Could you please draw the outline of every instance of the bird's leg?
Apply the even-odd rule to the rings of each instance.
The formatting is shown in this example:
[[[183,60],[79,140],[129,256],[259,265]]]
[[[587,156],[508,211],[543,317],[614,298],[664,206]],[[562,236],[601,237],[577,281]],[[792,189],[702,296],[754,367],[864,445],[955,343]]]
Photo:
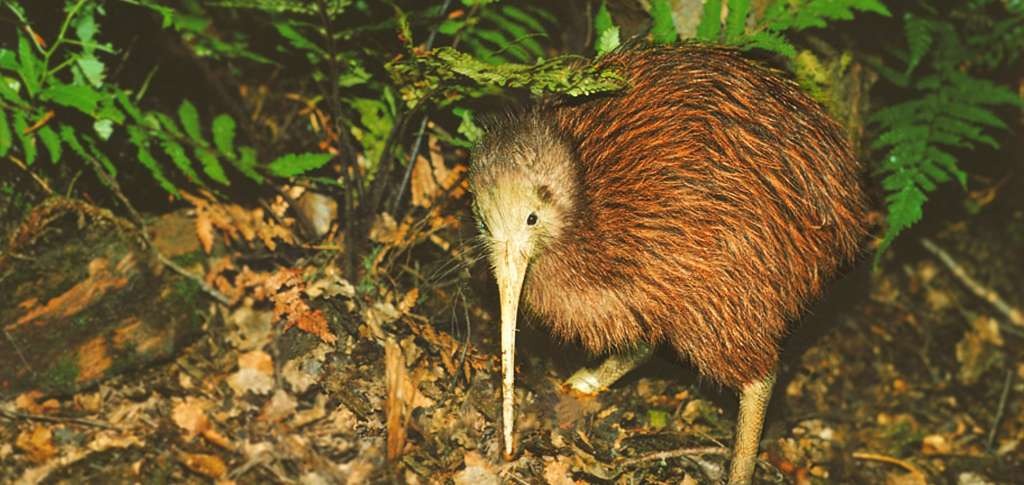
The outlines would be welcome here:
[[[758,448],[766,411],[775,379],[775,373],[773,372],[763,378],[745,385],[741,390],[739,401],[739,411],[736,428],[735,437],[728,484],[732,485],[745,485],[751,483],[757,460]]]
[[[565,385],[578,392],[585,394],[596,394],[606,389],[630,371],[646,361],[653,354],[653,348],[645,344],[638,344],[635,348],[629,351],[611,355],[596,369],[582,368],[565,381]]]

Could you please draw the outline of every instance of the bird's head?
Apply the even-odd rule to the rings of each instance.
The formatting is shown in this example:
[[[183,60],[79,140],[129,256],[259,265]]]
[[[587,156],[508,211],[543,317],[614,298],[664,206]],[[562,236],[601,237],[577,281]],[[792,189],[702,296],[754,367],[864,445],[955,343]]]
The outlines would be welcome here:
[[[572,229],[579,205],[579,169],[571,143],[556,127],[539,112],[529,112],[524,115],[510,117],[492,127],[474,152],[469,177],[470,188],[474,195],[474,212],[499,289],[501,320],[505,442],[505,453],[509,457],[512,453],[513,387],[514,352],[516,321],[521,291],[529,265],[538,255]]]

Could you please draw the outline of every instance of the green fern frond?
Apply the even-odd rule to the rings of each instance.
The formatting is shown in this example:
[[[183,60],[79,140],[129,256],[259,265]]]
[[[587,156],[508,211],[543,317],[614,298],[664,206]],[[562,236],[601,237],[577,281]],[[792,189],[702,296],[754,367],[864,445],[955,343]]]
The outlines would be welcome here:
[[[855,12],[870,12],[889,17],[890,13],[880,0],[776,0],[769,4],[757,24],[748,29],[748,18],[752,9],[752,0],[727,0],[728,12],[724,27],[721,20],[722,0],[707,0],[697,30],[696,38],[702,41],[735,45],[745,49],[761,49],[780,54],[788,58],[796,57],[797,51],[781,34],[813,28],[824,28],[831,22],[853,19]]]
[[[590,66],[580,66],[574,57],[556,57],[529,64],[516,63],[490,64],[471,55],[449,47],[441,47],[411,61],[392,63],[387,66],[398,85],[402,86],[401,95],[409,106],[414,106],[430,92],[442,85],[450,87],[468,82],[473,85],[488,88],[526,88],[534,94],[559,93],[571,96],[583,96],[601,92],[618,90],[625,86],[624,78],[610,70],[599,70]]]
[[[271,13],[284,13],[312,15],[320,12],[318,2],[313,2],[306,0],[214,0],[206,2],[209,6],[234,9],[254,9]],[[326,13],[331,16],[335,16],[341,14],[352,4],[352,0],[326,0]]]
[[[979,143],[996,149],[1000,145],[989,132],[993,129],[1006,129],[1006,124],[991,110],[995,107],[1006,105],[1024,106],[1016,94],[1004,87],[984,79],[974,78],[956,70],[924,77],[917,85],[923,96],[879,110],[871,117],[870,123],[880,131],[870,148],[884,152],[880,171],[883,176],[882,185],[886,192],[887,226],[875,260],[891,245],[897,236],[919,220],[929,193],[935,190],[939,185],[955,179],[961,186],[966,187],[967,175],[959,166],[953,150],[974,148]]]
[[[612,51],[620,45],[620,35],[619,28],[615,25],[607,8],[607,1],[602,1],[596,14],[594,20],[594,30],[597,34],[597,41],[595,44],[595,50],[598,56]]]
[[[672,16],[672,7],[667,0],[652,0],[650,6],[650,14],[652,21],[650,32],[652,42],[656,44],[670,44],[677,41],[678,37]]]

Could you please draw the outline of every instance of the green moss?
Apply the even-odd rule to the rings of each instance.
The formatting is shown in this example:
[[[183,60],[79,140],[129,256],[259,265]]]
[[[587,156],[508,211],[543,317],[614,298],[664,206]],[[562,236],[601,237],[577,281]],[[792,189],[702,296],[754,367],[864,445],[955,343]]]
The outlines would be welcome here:
[[[175,281],[172,287],[172,293],[169,299],[169,304],[174,308],[192,308],[185,317],[189,319],[186,327],[188,331],[198,331],[202,324],[202,320],[199,315],[194,309],[199,308],[199,300],[202,290],[198,283],[190,279],[182,277]]]
[[[74,391],[76,386],[76,381],[79,375],[79,369],[76,362],[72,357],[65,355],[52,366],[45,374],[42,381],[44,387],[60,393],[70,393]]]
[[[203,263],[207,256],[200,250],[199,250],[177,255],[170,259],[181,267],[188,268]]]

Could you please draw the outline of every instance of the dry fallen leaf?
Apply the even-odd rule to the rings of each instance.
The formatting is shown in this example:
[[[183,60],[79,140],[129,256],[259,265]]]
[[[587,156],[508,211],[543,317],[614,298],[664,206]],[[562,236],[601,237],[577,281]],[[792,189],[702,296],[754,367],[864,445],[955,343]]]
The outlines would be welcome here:
[[[957,361],[961,364],[957,374],[958,380],[965,385],[971,385],[977,382],[985,372],[1003,361],[1004,353],[998,349],[1004,345],[997,321],[992,317],[984,315],[973,319],[971,323],[971,328],[956,345],[955,350]]]
[[[461,164],[451,168],[446,166],[439,140],[433,136],[428,137],[429,158],[419,155],[413,167],[410,183],[410,192],[412,204],[419,207],[430,207],[435,199],[451,189],[449,196],[454,199],[460,198],[465,192],[464,186],[453,187],[456,183],[460,182],[462,174],[466,171],[466,166]]]
[[[946,436],[939,434],[933,434],[923,437],[921,447],[923,454],[948,454],[952,452],[952,443]]]
[[[299,271],[292,269],[281,269],[265,281],[263,287],[274,304],[274,317],[285,321],[285,330],[294,326],[306,332],[317,336],[327,343],[334,343],[337,338],[330,330],[325,315],[319,310],[312,309],[302,297],[305,284]]]
[[[227,474],[227,468],[223,461],[217,455],[193,453],[181,452],[178,455],[179,460],[188,468],[194,472],[215,479],[223,477]]]
[[[192,396],[188,396],[176,403],[173,408],[171,413],[172,421],[186,432],[187,439],[191,440],[194,436],[203,432],[210,428],[210,424],[205,410],[209,408],[209,403],[201,399]]]
[[[385,372],[387,388],[386,413],[387,425],[387,456],[390,461],[398,458],[404,449],[408,421],[411,416],[413,396],[416,392],[416,385],[409,377],[405,365],[405,361],[400,346],[390,339],[385,342]]]
[[[73,401],[78,408],[85,413],[92,414],[98,413],[102,409],[103,399],[100,392],[94,392],[92,393],[79,393],[74,396]]]
[[[571,476],[571,461],[568,457],[562,456],[558,456],[553,460],[546,460],[543,476],[548,485],[576,485]]]
[[[247,209],[237,204],[227,204],[212,202],[210,197],[201,197],[182,191],[181,196],[194,206],[196,211],[196,234],[205,252],[209,254],[212,250],[216,230],[218,230],[229,240],[251,243],[258,239],[271,251],[275,251],[278,241],[294,245],[296,238],[290,227],[283,226],[273,219],[266,217],[262,208]],[[285,222],[294,222],[285,218]]]
[[[228,438],[224,436],[214,428],[209,420],[207,412],[213,405],[204,399],[188,396],[183,400],[177,402],[172,411],[172,420],[186,432],[186,439],[190,440],[197,434],[203,436],[208,442],[225,449],[232,451],[235,447]]]
[[[274,387],[273,370],[273,362],[271,356],[261,350],[256,350],[238,356],[239,370],[227,378],[227,383],[237,395],[243,395],[248,392],[256,394],[268,394]]]
[[[295,412],[298,404],[296,399],[290,394],[284,390],[278,389],[271,398],[265,404],[257,420],[273,423],[278,423]]]
[[[488,462],[485,458],[475,451],[469,451],[464,455],[465,468],[457,473],[452,477],[455,485],[497,485],[501,483],[500,479],[495,470],[493,465]]]
[[[395,321],[401,317],[401,313],[397,310],[393,304],[389,302],[378,301],[371,306],[365,308],[362,315],[365,323],[369,328],[373,336],[378,339],[384,339],[383,326]]]
[[[409,313],[410,311],[415,305],[419,297],[419,289],[414,287],[405,294],[399,303],[398,307],[398,311],[402,313]]]
[[[58,401],[51,399],[46,400],[41,403],[37,401],[45,396],[42,391],[36,390],[31,390],[18,395],[14,402],[16,408],[30,414],[46,414],[50,412],[58,410],[60,406]]]
[[[369,238],[373,241],[383,244],[393,244],[397,242],[399,238],[398,226],[397,223],[391,214],[385,212],[377,215],[374,219],[368,234]]]
[[[290,423],[292,427],[296,429],[323,418],[327,415],[326,409],[327,395],[321,393],[316,396],[313,407],[309,409],[303,410],[296,413]]]
[[[35,463],[43,463],[55,455],[57,451],[52,442],[52,432],[49,427],[40,425],[32,425],[29,429],[22,431],[17,437],[15,443],[16,447],[24,452],[27,456],[29,460]]]
[[[250,304],[242,304],[225,318],[230,328],[227,338],[238,350],[246,351],[261,348],[272,339],[273,322],[274,316],[271,311],[255,310],[250,300]]]

